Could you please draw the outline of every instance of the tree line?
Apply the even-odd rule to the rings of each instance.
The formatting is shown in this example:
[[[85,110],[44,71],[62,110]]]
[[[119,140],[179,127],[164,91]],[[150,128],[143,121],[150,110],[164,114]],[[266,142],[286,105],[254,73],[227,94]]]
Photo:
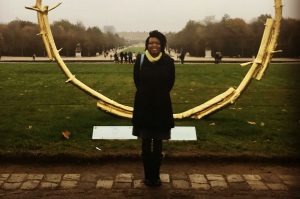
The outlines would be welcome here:
[[[61,55],[66,56],[75,56],[75,50],[78,43],[80,43],[83,56],[94,56],[98,53],[121,46],[125,45],[125,40],[117,35],[110,32],[104,33],[97,27],[90,27],[86,28],[82,23],[73,24],[66,20],[55,21],[51,26],[52,33],[56,43],[57,48],[62,48]],[[31,22],[19,20],[15,20],[7,24],[0,24],[0,52],[2,55],[17,56],[32,56],[34,53],[38,56],[46,56],[44,45],[40,36],[36,36],[39,32],[39,28],[37,24]]]
[[[237,18],[232,18],[227,14],[219,21],[215,21],[213,17],[208,17],[202,21],[189,21],[181,31],[167,34],[169,48],[186,50],[193,56],[204,56],[206,48],[212,50],[213,55],[217,52],[222,52],[223,56],[250,57],[257,54],[263,32],[266,19],[272,17],[269,15],[261,15],[250,23],[246,23],[243,19]],[[95,56],[97,52],[102,52],[114,48],[126,45],[126,40],[117,35],[109,32],[105,33],[101,31],[98,27],[90,27],[86,28],[82,23],[73,24],[66,20],[55,21],[51,26],[51,29],[58,49],[62,47],[61,55],[66,56],[75,56],[75,50],[78,43],[80,43],[83,56]],[[12,56],[31,56],[35,54],[38,56],[47,56],[40,36],[35,36],[39,31],[38,25],[31,22],[19,20],[15,20],[7,24],[0,24],[0,54]],[[300,20],[292,19],[282,19],[281,31],[277,49],[284,51],[275,55],[282,57],[300,57]]]
[[[204,20],[199,22],[195,21],[189,21],[183,29],[176,33],[167,33],[169,48],[177,49],[178,50],[183,49],[189,52],[193,56],[205,56],[205,49],[211,49],[214,56],[216,52],[222,52],[222,55],[236,57],[251,57],[257,54],[265,26],[266,19],[272,17],[269,15],[262,15],[248,24],[243,19],[237,18],[232,18],[228,15],[226,15],[219,21],[215,21],[213,17],[208,17]],[[282,22],[279,41],[277,49],[283,50],[283,52],[274,55],[278,57],[300,57],[300,21],[295,19],[282,19]]]

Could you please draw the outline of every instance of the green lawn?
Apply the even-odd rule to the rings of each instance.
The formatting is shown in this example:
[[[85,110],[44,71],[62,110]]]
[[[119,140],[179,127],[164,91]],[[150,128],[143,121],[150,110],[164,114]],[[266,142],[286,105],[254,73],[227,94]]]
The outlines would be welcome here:
[[[126,49],[122,51],[125,52],[131,52],[140,53],[144,53],[145,49],[145,47],[128,47],[130,48],[126,48]]]
[[[96,108],[96,100],[70,84],[65,83],[66,78],[55,63],[42,64],[36,63],[0,63],[0,107],[0,154],[38,153],[51,155],[60,154],[77,154],[87,157],[93,157],[107,154],[140,152],[139,141],[107,141],[91,139],[93,126],[110,125],[131,125],[130,120],[110,115],[101,111]],[[194,142],[166,142],[165,147],[166,154],[176,154],[183,153],[262,156],[270,157],[298,156],[300,151],[300,137],[299,133],[300,121],[299,108],[300,104],[299,95],[300,82],[297,78],[300,73],[300,64],[272,64],[265,77],[260,81],[253,80],[251,85],[235,104],[224,109],[201,120],[188,119],[175,121],[177,126],[196,126],[198,139]],[[237,86],[249,68],[242,68],[237,64],[223,64],[219,65],[205,64],[189,64],[187,65],[176,65],[176,81],[172,94],[174,112],[180,112],[198,105],[233,86]],[[88,85],[114,100],[124,104],[132,106],[135,91],[132,78],[132,65],[69,63],[70,70],[81,80]],[[72,132],[72,137],[68,140],[63,139],[61,133],[64,129]],[[247,121],[256,122],[256,125],[251,125]],[[101,148],[101,151],[96,150],[96,146]]]

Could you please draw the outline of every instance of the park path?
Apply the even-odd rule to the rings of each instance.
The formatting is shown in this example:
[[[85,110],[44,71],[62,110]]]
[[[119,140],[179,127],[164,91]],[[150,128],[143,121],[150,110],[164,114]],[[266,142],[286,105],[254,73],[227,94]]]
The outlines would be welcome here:
[[[107,199],[114,198],[122,198],[126,199],[145,198],[195,199],[202,198],[296,198],[300,198],[300,170],[297,165],[291,166],[287,166],[275,164],[243,163],[233,163],[190,161],[185,162],[184,161],[164,161],[162,168],[161,177],[163,183],[162,187],[156,188],[149,188],[144,186],[142,182],[142,166],[140,161],[120,161],[97,163],[90,164],[86,163],[59,163],[55,164],[51,163],[37,164],[28,163],[18,164],[1,163],[0,170],[0,198],[103,198]]]
[[[62,57],[63,61],[76,62],[113,62],[113,57],[110,56],[112,53],[111,51],[109,55],[105,57],[102,55],[91,57]],[[32,57],[20,57],[2,56],[0,63],[3,62],[3,63],[8,62],[33,62]],[[193,57],[187,56],[184,60],[188,62],[199,63],[214,63],[214,58],[197,57]],[[241,63],[253,61],[253,58],[226,58],[226,57],[222,59],[223,64],[224,63]],[[273,58],[271,63],[295,63],[299,64],[300,63],[300,59],[288,58]],[[36,57],[36,62],[49,62],[49,59],[46,57]],[[173,59],[178,62],[179,62],[179,60],[174,52],[172,52]]]

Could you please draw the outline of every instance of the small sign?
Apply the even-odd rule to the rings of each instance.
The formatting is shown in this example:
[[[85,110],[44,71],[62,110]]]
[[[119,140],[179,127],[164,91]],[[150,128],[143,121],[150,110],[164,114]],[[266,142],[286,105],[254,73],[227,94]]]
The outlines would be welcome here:
[[[94,126],[93,131],[92,139],[96,139],[115,140],[128,140],[137,139],[137,137],[132,135],[132,126]],[[197,140],[196,131],[195,127],[187,127],[184,126],[180,127],[176,127],[171,129],[171,140],[184,141],[193,141]]]

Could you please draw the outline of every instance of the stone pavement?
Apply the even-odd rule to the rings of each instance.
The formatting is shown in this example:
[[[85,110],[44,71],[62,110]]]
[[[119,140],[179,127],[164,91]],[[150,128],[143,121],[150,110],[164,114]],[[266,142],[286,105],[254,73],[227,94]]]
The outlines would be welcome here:
[[[266,174],[223,174],[213,173],[209,174],[197,173],[164,173],[160,175],[163,183],[160,188],[147,188],[142,182],[142,175],[135,175],[131,173],[121,173],[114,175],[105,174],[99,175],[92,173],[0,173],[0,198],[25,198],[29,194],[28,198],[33,197],[29,192],[44,191],[51,193],[51,189],[58,196],[64,191],[83,193],[87,191],[99,191],[97,198],[151,198],[147,192],[152,190],[153,193],[164,193],[160,198],[218,198],[227,196],[233,198],[300,198],[300,176],[294,175]],[[124,190],[126,193],[124,197]]]

